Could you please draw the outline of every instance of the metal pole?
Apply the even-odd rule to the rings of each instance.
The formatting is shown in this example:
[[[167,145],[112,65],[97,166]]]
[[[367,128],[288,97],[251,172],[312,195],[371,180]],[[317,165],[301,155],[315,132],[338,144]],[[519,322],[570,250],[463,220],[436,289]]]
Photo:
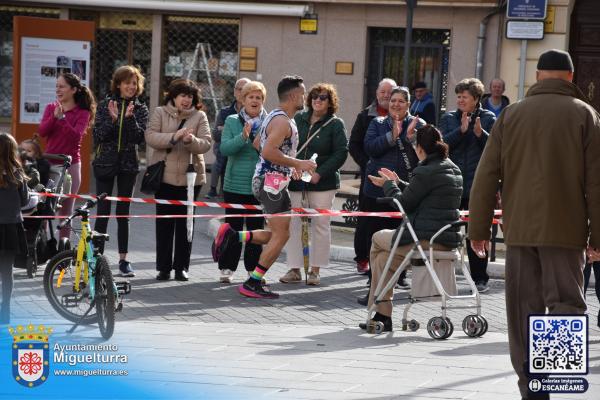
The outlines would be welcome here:
[[[525,75],[526,69],[527,42],[527,40],[522,40],[521,43],[519,74],[518,99],[521,100],[524,96]]]
[[[407,8],[407,19],[405,36],[403,68],[403,80],[402,85],[409,85],[409,69],[410,53],[412,41],[412,30],[414,9],[417,4],[417,0],[406,0]]]

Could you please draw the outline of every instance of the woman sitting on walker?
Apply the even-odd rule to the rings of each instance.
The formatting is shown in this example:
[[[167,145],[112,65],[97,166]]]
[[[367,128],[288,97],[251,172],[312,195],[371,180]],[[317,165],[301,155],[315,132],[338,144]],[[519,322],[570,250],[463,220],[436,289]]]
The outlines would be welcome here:
[[[460,219],[459,209],[462,192],[462,178],[460,170],[448,157],[448,145],[444,143],[441,133],[431,124],[417,129],[416,135],[416,153],[420,161],[409,183],[401,181],[395,173],[385,168],[378,170],[379,177],[369,175],[369,179],[375,185],[383,188],[385,196],[396,198],[402,205],[424,250],[429,249],[429,239],[444,226]],[[395,239],[396,230],[380,230],[373,235],[370,256],[372,275],[368,306],[374,303],[374,293],[380,279],[390,280],[392,276],[414,244],[409,232],[405,230],[393,257],[393,261],[386,277],[381,276]],[[393,289],[389,289],[377,306],[373,320],[383,322],[385,331],[392,331],[392,307]],[[434,246],[434,250],[447,250],[458,247],[463,242],[459,227],[451,227],[438,237]],[[361,322],[360,327],[366,330],[366,324]]]

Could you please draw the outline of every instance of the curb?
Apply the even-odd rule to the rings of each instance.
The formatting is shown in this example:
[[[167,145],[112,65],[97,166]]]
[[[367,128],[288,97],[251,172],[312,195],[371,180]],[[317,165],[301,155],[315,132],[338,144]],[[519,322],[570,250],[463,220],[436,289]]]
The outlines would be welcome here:
[[[348,262],[354,259],[355,255],[354,249],[350,247],[334,245],[331,245],[330,254],[330,259],[334,261],[339,261]],[[487,270],[488,274],[491,278],[501,279],[505,279],[505,269],[504,260],[500,260],[502,261],[490,262],[489,261]],[[207,225],[207,235],[211,238],[215,237],[221,222],[219,219],[211,219]],[[281,252],[285,254],[285,247]],[[456,269],[457,273],[459,273],[460,269]]]

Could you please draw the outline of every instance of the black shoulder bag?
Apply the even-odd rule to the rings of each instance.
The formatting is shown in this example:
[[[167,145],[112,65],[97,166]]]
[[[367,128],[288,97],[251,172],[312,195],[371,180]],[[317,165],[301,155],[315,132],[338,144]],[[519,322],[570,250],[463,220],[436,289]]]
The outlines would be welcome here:
[[[146,171],[143,176],[140,191],[145,194],[149,195],[153,195],[158,191],[163,180],[164,171],[166,164],[166,159],[168,155],[171,151],[171,149],[167,149],[164,159],[158,162],[147,167]],[[177,131],[182,128],[186,121],[185,119],[181,121]]]

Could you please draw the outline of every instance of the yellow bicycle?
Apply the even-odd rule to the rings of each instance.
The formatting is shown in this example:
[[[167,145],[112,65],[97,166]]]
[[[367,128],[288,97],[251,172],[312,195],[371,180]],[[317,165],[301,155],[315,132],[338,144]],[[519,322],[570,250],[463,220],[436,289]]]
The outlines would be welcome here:
[[[122,310],[122,296],[131,292],[131,287],[128,281],[115,283],[107,259],[97,251],[101,244],[109,239],[109,235],[99,233],[92,230],[89,220],[90,209],[96,205],[97,201],[105,198],[107,194],[102,194],[95,200],[91,200],[78,209],[61,224],[59,228],[70,225],[71,221],[77,217],[81,217],[81,227],[77,248],[62,251],[55,255],[47,264],[44,275],[44,287],[45,293],[52,307],[63,317],[75,323],[68,333],[72,332],[81,324],[87,324],[98,323],[100,332],[103,338],[107,339],[111,337],[114,331],[115,313]]]

